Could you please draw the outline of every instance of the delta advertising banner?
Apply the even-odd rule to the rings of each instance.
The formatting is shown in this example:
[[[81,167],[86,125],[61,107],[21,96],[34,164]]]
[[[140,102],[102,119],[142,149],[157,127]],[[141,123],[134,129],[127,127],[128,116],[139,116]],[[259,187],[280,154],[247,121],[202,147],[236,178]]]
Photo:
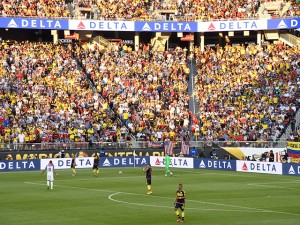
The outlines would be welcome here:
[[[236,171],[243,172],[261,173],[270,174],[275,174],[282,175],[282,163],[265,162],[255,161],[247,161],[237,160],[236,163]]]
[[[0,163],[0,172],[19,171],[40,170],[40,160],[1,160]]]
[[[213,32],[232,31],[239,31],[260,30],[264,30],[268,29],[268,23],[266,19],[261,19],[263,20],[240,20],[224,21],[204,22],[198,22],[198,32]]]
[[[146,157],[101,157],[99,163],[100,167],[143,167],[150,163],[150,157],[148,156],[144,156]]]
[[[165,22],[135,22],[135,31],[155,32],[197,32],[197,22],[177,22],[167,21]]]
[[[288,18],[286,19],[269,19],[268,22],[268,29],[293,29],[300,28],[300,18]]]
[[[104,20],[70,20],[69,23],[69,29],[72,30],[86,30],[105,31],[134,31],[134,21],[124,21]]]
[[[194,168],[197,169],[204,169],[219,170],[236,171],[236,161],[234,160],[213,159],[201,158],[195,158],[194,161]]]
[[[72,158],[54,158],[52,159],[41,159],[40,162],[40,170],[44,170],[46,166],[47,164],[48,166],[49,161],[52,160],[55,169],[67,169],[71,168],[71,166]],[[93,166],[93,162],[94,158],[92,157],[85,157],[81,158],[76,158],[76,168],[92,168]]]
[[[67,20],[51,19],[31,18],[0,18],[0,28],[8,28],[29,29],[41,29],[62,30],[68,30],[69,28],[69,21]]]
[[[169,157],[171,158],[170,167],[179,168],[194,168],[194,158],[176,157]],[[165,167],[165,162],[164,157],[160,157],[150,156],[150,162],[151,166],[156,167]]]
[[[284,163],[282,164],[283,170],[283,175],[287,175],[300,176],[300,164],[292,164],[288,163]]]

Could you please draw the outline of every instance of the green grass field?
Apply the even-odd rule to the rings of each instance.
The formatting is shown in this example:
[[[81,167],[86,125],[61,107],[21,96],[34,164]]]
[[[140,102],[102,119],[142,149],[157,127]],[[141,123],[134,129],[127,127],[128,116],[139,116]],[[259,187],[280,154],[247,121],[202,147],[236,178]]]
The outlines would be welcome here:
[[[0,225],[7,225],[84,225],[141,225],[156,224],[166,225],[177,224],[173,206],[178,183],[183,183],[187,194],[185,223],[192,225],[253,225],[257,224],[264,225],[300,225],[300,198],[299,191],[300,181],[299,177],[230,172],[206,170],[173,169],[174,177],[165,177],[162,168],[153,168],[152,188],[153,196],[147,196],[144,175],[141,168],[122,168],[123,174],[118,174],[119,168],[106,168],[101,170],[100,177],[94,177],[91,170],[77,170],[77,176],[73,177],[70,170],[60,170],[55,178],[54,190],[46,190],[46,175],[40,175],[40,171],[30,172],[20,172],[0,173]]]

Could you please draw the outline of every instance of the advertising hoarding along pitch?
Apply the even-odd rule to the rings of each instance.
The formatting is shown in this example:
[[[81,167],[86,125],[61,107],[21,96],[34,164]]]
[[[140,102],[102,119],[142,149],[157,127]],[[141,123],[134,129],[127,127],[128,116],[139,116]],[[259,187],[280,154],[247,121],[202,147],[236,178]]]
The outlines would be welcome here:
[[[300,176],[300,164],[293,164],[287,163],[283,163],[282,165],[283,169],[282,173],[283,175],[287,175]]]
[[[28,29],[43,29],[62,30],[68,30],[69,28],[69,22],[68,20],[48,19],[26,18],[0,18],[0,28],[9,28]]]
[[[236,167],[237,167],[236,171],[243,172],[263,173],[270,174],[277,174],[282,175],[282,163],[265,162],[255,161],[247,161],[237,160],[236,163]]]
[[[47,164],[48,166],[49,161],[52,160],[55,169],[67,169],[71,168],[71,166],[72,158],[54,158],[52,159],[41,159],[40,168],[42,170],[44,170],[46,166]],[[80,158],[76,158],[76,168],[92,168],[94,158],[92,157],[84,157]]]
[[[0,172],[17,171],[39,170],[40,168],[40,160],[1,160],[0,163]]]
[[[171,157],[170,167],[181,168],[194,168],[194,160],[193,158],[181,157]],[[150,164],[154,167],[165,167],[165,162],[164,157],[162,157],[150,156]]]
[[[100,167],[139,167],[146,166],[150,161],[149,156],[144,156],[146,157],[104,157],[100,158]]]
[[[220,159],[218,160],[203,158],[195,158],[194,161],[194,168],[197,169],[206,169],[219,170],[223,170],[236,171],[236,161],[234,160],[224,160]]]

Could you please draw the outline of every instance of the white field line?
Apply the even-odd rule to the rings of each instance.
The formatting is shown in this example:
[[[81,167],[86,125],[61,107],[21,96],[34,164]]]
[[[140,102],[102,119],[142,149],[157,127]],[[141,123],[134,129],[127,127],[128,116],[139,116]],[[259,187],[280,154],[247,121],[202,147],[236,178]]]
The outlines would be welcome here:
[[[213,205],[220,206],[230,207],[243,209],[248,210],[253,210],[256,212],[274,213],[283,214],[287,215],[300,216],[300,214],[296,214],[292,213],[284,212],[269,210],[262,209],[249,207],[245,207],[241,206],[228,204],[218,203],[204,201],[192,200],[188,200],[191,202],[195,202],[200,203]],[[70,186],[58,185],[54,185],[58,187],[63,187],[73,189],[84,190],[101,192],[116,193],[116,192],[114,191],[110,190],[98,189],[94,189],[79,187]],[[144,196],[146,195],[136,193],[122,192],[117,192],[118,193],[123,194],[140,196]],[[159,196],[150,196],[156,198],[170,199],[174,199],[174,198]],[[25,184],[38,185],[44,185],[44,184],[29,182],[24,182]]]
[[[250,184],[246,184],[250,186],[266,187],[281,189],[295,190],[299,190],[299,188],[292,188],[279,186],[269,185],[264,184],[248,183]]]
[[[133,205],[144,206],[159,208],[167,208],[174,209],[174,207],[158,205],[154,205],[139,203],[130,202],[118,200],[117,200],[112,197],[116,195],[125,194],[121,192],[117,192],[108,196],[108,199],[115,202],[120,203]],[[189,210],[193,210],[210,211],[224,211],[233,212],[231,211],[240,212],[248,212],[245,210],[236,210],[212,209],[207,209],[201,208],[203,209],[197,208],[192,208],[188,207]],[[150,196],[153,197],[158,197],[156,196]],[[254,212],[256,212],[255,210]]]
[[[48,219],[46,220],[39,220],[38,222],[39,224],[53,222],[53,223],[58,222],[62,222],[62,219]],[[23,224],[21,225],[28,224],[32,225],[33,223],[33,221],[31,217],[30,221],[24,221],[24,220],[23,218],[22,222],[17,222],[9,225],[14,225],[14,224],[18,225]],[[78,220],[77,218],[64,218],[63,221],[73,221]]]

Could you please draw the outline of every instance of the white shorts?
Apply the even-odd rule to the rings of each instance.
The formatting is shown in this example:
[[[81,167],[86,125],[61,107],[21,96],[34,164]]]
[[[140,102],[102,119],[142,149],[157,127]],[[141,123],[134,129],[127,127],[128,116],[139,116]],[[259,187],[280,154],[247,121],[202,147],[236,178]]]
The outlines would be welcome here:
[[[54,180],[54,176],[52,174],[48,174],[47,177],[47,181],[53,181]]]

